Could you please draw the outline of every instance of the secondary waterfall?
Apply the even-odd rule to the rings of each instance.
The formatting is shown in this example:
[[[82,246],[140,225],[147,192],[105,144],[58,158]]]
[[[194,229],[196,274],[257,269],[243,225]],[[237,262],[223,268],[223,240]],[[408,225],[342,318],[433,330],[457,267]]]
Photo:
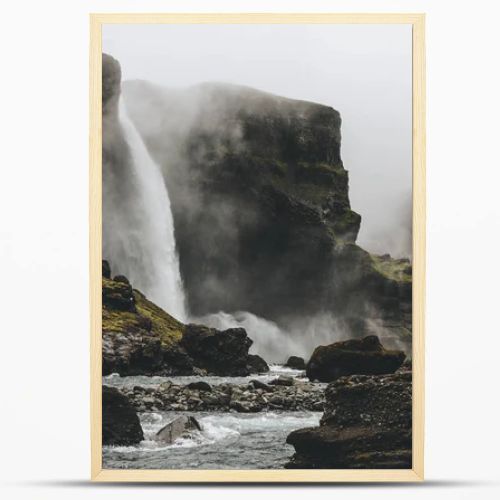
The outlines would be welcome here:
[[[186,319],[185,302],[175,241],[173,219],[169,197],[160,168],[151,157],[139,133],[127,114],[123,98],[119,100],[119,122],[123,131],[123,138],[118,130],[106,130],[103,122],[103,135],[111,144],[111,150],[103,164],[104,203],[103,238],[103,258],[109,259],[113,274],[123,274],[128,277],[133,286],[141,291],[151,300],[181,321]],[[115,151],[128,146],[129,154],[119,154]]]

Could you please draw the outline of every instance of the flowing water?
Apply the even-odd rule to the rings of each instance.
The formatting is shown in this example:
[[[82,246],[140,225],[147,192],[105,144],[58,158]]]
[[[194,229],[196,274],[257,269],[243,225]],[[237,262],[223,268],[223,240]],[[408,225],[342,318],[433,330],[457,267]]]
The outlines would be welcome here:
[[[285,443],[289,433],[297,429],[318,425],[322,412],[291,411],[285,412],[272,411],[253,414],[246,414],[231,412],[148,412],[139,414],[145,437],[142,442],[134,446],[103,446],[103,468],[166,469],[265,469],[282,468],[294,453],[293,447]],[[305,372],[278,365],[271,365],[269,373],[244,377],[205,377],[195,376],[157,377],[135,376],[121,377],[116,374],[103,377],[103,384],[119,388],[136,386],[155,387],[168,380],[178,384],[187,384],[194,381],[202,380],[213,385],[228,383],[246,386],[251,379],[257,379],[267,382],[282,374],[301,379]],[[169,445],[155,441],[153,437],[164,425],[180,415],[192,415],[200,422],[202,430],[193,432],[190,438],[181,438]]]
[[[166,445],[153,440],[153,435],[167,423],[182,413],[178,412],[167,412],[163,413],[145,413],[141,415],[141,421],[146,439],[136,446],[103,446],[103,468],[164,469],[271,469],[282,468],[294,452],[293,447],[286,444],[286,438],[289,433],[296,429],[318,425],[322,413],[312,412],[271,412],[255,414],[227,413],[183,413],[197,418],[202,428],[201,432],[195,431],[191,438],[181,438],[171,445]]]
[[[151,157],[140,135],[128,116],[122,98],[119,107],[119,120],[126,142],[131,155],[103,164],[109,171],[104,172],[103,257],[109,260],[114,274],[124,274],[136,288],[145,293],[147,297],[181,321],[186,319],[184,297],[175,240],[173,220],[169,196],[159,167]]]
[[[270,371],[263,374],[254,374],[244,377],[201,376],[121,376],[116,373],[103,377],[103,384],[119,388],[139,386],[144,387],[157,387],[164,382],[170,381],[180,385],[186,385],[190,383],[202,380],[212,385],[218,385],[227,383],[241,385],[246,385],[252,380],[258,380],[267,383],[280,375],[289,376],[300,379],[305,377],[305,371],[297,370],[279,365],[270,365]]]

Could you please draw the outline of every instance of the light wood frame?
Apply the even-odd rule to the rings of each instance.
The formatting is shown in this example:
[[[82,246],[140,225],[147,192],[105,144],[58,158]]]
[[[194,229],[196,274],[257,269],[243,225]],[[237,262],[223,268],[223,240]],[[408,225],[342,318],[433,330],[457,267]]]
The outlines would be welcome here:
[[[194,14],[137,14],[109,13],[111,14],[90,14],[90,249],[91,377],[91,479],[95,481],[114,482],[240,482],[393,482],[411,482],[422,481],[424,477],[424,331],[425,309],[425,73],[425,14],[283,14],[278,13],[260,14]],[[413,468],[405,470],[174,470],[111,470],[102,468],[102,415],[101,411],[102,357],[101,311],[102,303],[101,283],[102,277],[102,115],[101,86],[102,68],[101,29],[103,24],[140,24],[146,24],[327,24],[412,24],[413,44],[413,341],[412,345],[413,367]]]

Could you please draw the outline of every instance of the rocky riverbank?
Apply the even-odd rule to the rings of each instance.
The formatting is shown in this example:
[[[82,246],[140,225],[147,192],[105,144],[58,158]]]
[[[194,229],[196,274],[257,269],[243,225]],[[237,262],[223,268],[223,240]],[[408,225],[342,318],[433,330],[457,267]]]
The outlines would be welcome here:
[[[412,377],[411,364],[407,363],[394,374],[369,376],[365,375],[355,375],[343,377],[328,385],[325,394],[325,410],[319,427],[307,428],[294,431],[287,437],[287,442],[295,447],[295,453],[286,468],[315,468],[404,469],[412,467]]]
[[[241,376],[268,371],[268,364],[257,355],[248,354],[253,342],[242,327],[219,330],[196,324],[183,324],[148,299],[139,291],[133,288],[126,277],[119,275],[112,278],[110,266],[107,261],[103,261],[102,270],[102,300],[103,374],[118,373],[122,375],[200,375]]]
[[[287,377],[280,377],[269,383],[253,380],[246,384],[240,384],[224,383],[212,386],[206,382],[200,381],[185,385],[181,385],[170,381],[165,382],[156,387],[143,387],[139,386],[122,388],[123,394],[127,396],[132,404],[138,412],[155,411],[188,411],[192,412],[209,411],[233,411],[243,413],[252,413],[270,411],[323,411],[325,386]]]

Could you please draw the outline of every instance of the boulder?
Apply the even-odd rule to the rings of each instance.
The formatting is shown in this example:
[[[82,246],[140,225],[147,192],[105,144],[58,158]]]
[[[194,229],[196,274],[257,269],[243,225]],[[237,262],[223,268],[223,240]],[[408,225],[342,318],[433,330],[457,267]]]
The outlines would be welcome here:
[[[397,374],[372,376],[356,375],[342,378],[330,384],[325,393],[325,411],[319,427],[302,429],[292,432],[287,439],[287,443],[294,446],[296,452],[286,468],[334,468],[402,469],[411,468],[412,436],[412,372],[402,372]]]
[[[212,387],[207,382],[201,381],[198,381],[190,383],[186,386],[191,390],[197,390],[205,392],[212,392]]]
[[[102,386],[102,441],[103,445],[121,445],[125,446],[137,444],[144,439],[143,431],[137,414],[127,397],[114,387]]]
[[[133,290],[129,283],[103,278],[102,297],[102,303],[103,307],[117,310],[135,312],[136,310],[134,298],[133,294]]]
[[[119,282],[124,283],[130,285],[130,283],[127,277],[123,275],[118,275],[113,278],[113,279],[115,282]]]
[[[271,386],[261,381],[257,380],[254,379],[249,382],[249,385],[251,385],[256,389],[261,389],[265,391],[272,391],[273,389]]]
[[[222,331],[201,325],[190,324],[186,326],[181,342],[181,345],[192,358],[196,366],[205,369],[211,373],[222,376],[245,376],[250,373],[247,366],[248,356],[248,351],[252,343],[246,332],[243,328],[232,328]]]
[[[195,418],[191,416],[180,416],[167,424],[155,434],[154,439],[169,444],[182,437],[189,437],[191,431],[201,431],[201,426]]]
[[[317,380],[321,382],[331,382],[343,376],[357,374],[373,375],[393,373],[401,366],[407,355],[402,351],[384,349],[377,336],[372,335],[361,339],[353,339],[335,343],[325,346],[320,346],[315,349],[306,367],[306,374],[310,380]]]
[[[293,386],[294,384],[294,380],[293,378],[288,376],[280,375],[279,377],[269,382],[270,385],[285,386]]]
[[[265,373],[269,371],[269,367],[267,363],[263,358],[258,355],[253,354],[249,354],[247,360],[247,366],[249,373]]]
[[[305,370],[306,366],[305,361],[302,357],[296,356],[290,356],[287,361],[285,365],[287,367],[299,370]]]

